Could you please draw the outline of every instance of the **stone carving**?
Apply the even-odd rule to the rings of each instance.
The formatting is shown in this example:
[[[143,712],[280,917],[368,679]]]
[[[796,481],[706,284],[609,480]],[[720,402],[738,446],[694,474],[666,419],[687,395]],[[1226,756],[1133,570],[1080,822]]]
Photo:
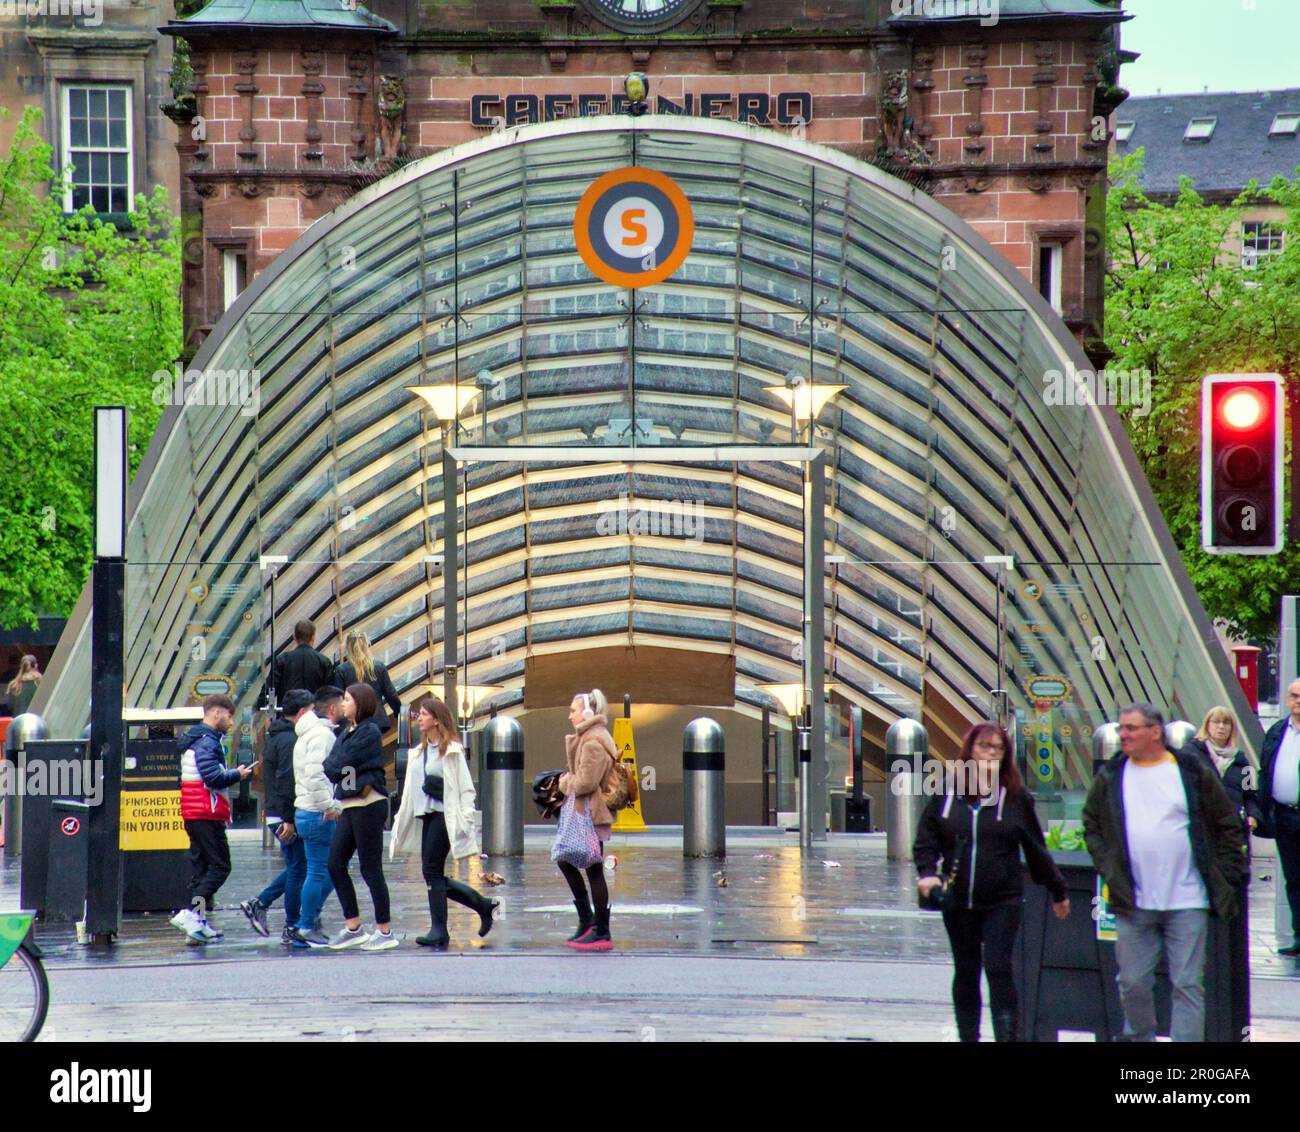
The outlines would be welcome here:
[[[379,157],[396,158],[402,148],[405,102],[402,78],[387,75],[380,78],[380,89],[377,106],[379,114]]]
[[[905,164],[928,165],[932,162],[930,156],[913,132],[913,123],[909,111],[909,76],[907,70],[889,70],[882,74],[880,96],[881,140],[879,144],[882,154]]]

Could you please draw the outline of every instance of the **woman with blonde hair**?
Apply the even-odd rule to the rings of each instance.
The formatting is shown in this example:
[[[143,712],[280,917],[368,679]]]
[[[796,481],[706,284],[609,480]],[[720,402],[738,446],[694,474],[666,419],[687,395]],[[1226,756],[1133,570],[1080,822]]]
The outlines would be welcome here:
[[[474,786],[454,719],[443,700],[428,694],[416,702],[415,721],[422,739],[409,756],[400,808],[395,818],[390,845],[390,859],[399,851],[420,850],[423,876],[427,887],[431,924],[428,934],[417,938],[417,943],[437,951],[446,951],[450,941],[447,923],[448,897],[478,913],[480,920],[478,935],[484,938],[493,927],[493,913],[500,904],[463,883],[444,875],[448,854],[457,859],[477,856],[480,850],[479,826]]]
[[[564,859],[556,862],[571,890],[579,918],[578,929],[565,945],[581,951],[607,951],[611,949],[609,893],[604,873],[604,846],[610,835],[614,817],[605,800],[605,789],[615,768],[620,773],[617,750],[608,727],[608,706],[606,698],[599,689],[577,694],[572,700],[568,718],[575,731],[565,737],[567,769],[558,780],[559,791],[577,814],[589,814],[600,846],[595,861],[582,869]]]
[[[18,673],[7,686],[7,691],[11,699],[12,713],[15,717],[26,712],[34,696],[42,677],[36,656],[29,654],[22,656]]]
[[[1249,851],[1249,834],[1256,830],[1262,819],[1262,814],[1252,782],[1254,776],[1247,757],[1237,746],[1238,726],[1232,711],[1225,706],[1214,706],[1207,712],[1199,729],[1187,748],[1203,758],[1217,771],[1224,789],[1242,821],[1246,846]]]
[[[333,682],[342,687],[355,683],[366,683],[374,692],[379,705],[373,720],[383,736],[392,728],[392,722],[384,707],[385,702],[395,715],[400,715],[401,702],[387,669],[383,663],[373,658],[369,641],[365,633],[354,629],[345,634],[345,658],[335,671]]]

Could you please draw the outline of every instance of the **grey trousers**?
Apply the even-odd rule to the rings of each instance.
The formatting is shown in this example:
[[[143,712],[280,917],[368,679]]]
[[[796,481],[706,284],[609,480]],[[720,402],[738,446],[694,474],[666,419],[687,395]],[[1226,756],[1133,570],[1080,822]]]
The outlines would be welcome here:
[[[1205,1021],[1203,972],[1208,928],[1208,912],[1205,908],[1164,911],[1138,909],[1117,915],[1116,956],[1119,968],[1117,979],[1125,1021],[1125,1038],[1134,1041],[1155,1041],[1156,1021],[1154,994],[1155,972],[1163,948],[1167,961],[1172,992],[1171,1037],[1174,1042],[1204,1042]]]

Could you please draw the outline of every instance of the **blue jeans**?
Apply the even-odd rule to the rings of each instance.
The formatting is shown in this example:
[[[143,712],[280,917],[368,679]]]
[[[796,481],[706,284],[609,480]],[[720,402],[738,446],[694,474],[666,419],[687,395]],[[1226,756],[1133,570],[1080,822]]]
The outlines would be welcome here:
[[[328,859],[336,825],[335,820],[326,820],[322,813],[297,809],[295,813],[295,824],[299,840],[304,847],[306,863],[306,875],[302,885],[300,909],[297,926],[301,932],[309,932],[313,930],[324,903],[333,889],[328,870]]]
[[[1166,911],[1135,909],[1130,912],[1117,912],[1116,956],[1118,967],[1117,979],[1125,1022],[1125,1035],[1129,1040],[1151,1042],[1156,1040],[1156,1018],[1154,996],[1154,975],[1162,950],[1167,962],[1172,994],[1170,1036],[1174,1042],[1204,1042],[1205,1023],[1203,974],[1208,928],[1207,909],[1185,909]]]
[[[300,913],[300,900],[307,869],[307,859],[301,836],[288,843],[279,842],[283,856],[285,867],[275,879],[256,898],[267,908],[282,895],[285,899],[286,925],[297,925]]]

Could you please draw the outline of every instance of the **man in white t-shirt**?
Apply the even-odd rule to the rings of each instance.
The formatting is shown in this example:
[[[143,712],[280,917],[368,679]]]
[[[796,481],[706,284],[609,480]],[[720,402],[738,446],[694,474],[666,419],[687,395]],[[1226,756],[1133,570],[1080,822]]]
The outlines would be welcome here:
[[[1082,813],[1085,837],[1096,868],[1108,884],[1110,902],[1116,913],[1118,982],[1127,1040],[1155,1041],[1154,974],[1163,950],[1172,987],[1171,1036],[1176,1042],[1205,1040],[1203,969],[1209,913],[1230,918],[1237,906],[1236,888],[1246,868],[1241,823],[1216,774],[1204,760],[1172,753],[1164,745],[1163,716],[1152,705],[1136,704],[1123,709],[1119,718],[1120,755],[1098,769]]]

